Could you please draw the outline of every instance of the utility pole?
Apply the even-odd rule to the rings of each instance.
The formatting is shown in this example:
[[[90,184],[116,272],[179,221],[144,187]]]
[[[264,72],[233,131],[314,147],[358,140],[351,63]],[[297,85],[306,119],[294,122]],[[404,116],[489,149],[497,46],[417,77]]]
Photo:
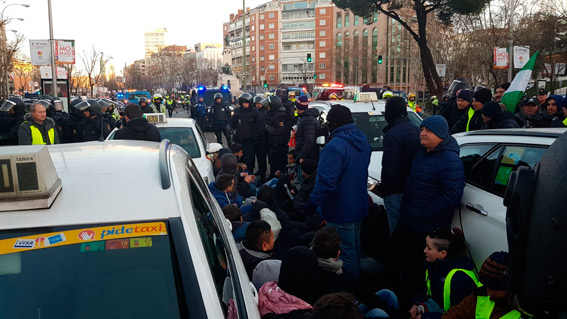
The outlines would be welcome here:
[[[510,0],[509,3],[510,7],[509,20],[510,18],[509,43],[509,52],[508,56],[509,60],[508,77],[508,83],[512,83],[513,69],[513,26],[514,0]]]
[[[245,23],[246,11],[245,0],[243,0],[243,4],[242,29],[242,35],[243,55],[243,85],[243,91],[246,92],[247,90],[247,81],[246,50],[246,28]]]
[[[52,79],[52,94],[50,94],[54,97],[58,97],[57,88],[57,68],[55,62],[55,42],[53,34],[52,10],[51,1],[52,0],[48,0],[48,5],[49,25],[50,43],[51,53],[51,57]]]

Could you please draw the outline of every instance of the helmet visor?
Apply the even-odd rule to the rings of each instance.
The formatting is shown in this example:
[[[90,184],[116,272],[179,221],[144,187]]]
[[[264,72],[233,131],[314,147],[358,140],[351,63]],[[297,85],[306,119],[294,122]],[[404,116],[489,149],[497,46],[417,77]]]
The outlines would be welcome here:
[[[98,102],[99,104],[102,108],[106,108],[110,106],[112,103],[111,104],[108,100],[104,99],[100,99]]]
[[[89,109],[91,106],[91,104],[87,101],[86,100],[81,102],[76,105],[75,106],[76,109],[80,111],[84,111]]]
[[[8,112],[16,106],[16,103],[10,100],[5,100],[0,108],[0,111],[3,111]]]
[[[55,100],[54,103],[54,107],[55,111],[62,111],[64,110],[63,101],[61,100]]]

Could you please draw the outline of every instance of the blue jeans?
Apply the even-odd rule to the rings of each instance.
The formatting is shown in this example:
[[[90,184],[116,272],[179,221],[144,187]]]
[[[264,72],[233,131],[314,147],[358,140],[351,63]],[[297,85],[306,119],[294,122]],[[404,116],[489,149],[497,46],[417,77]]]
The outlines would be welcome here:
[[[384,197],[384,203],[386,211],[388,218],[389,227],[392,234],[400,218],[400,208],[403,196],[403,194],[391,194]]]
[[[276,186],[279,180],[278,178],[272,178],[272,179],[268,181],[265,183],[263,184],[269,186],[273,188],[276,188]]]
[[[350,223],[336,223],[328,222],[326,226],[336,228],[340,238],[340,258],[343,262],[343,267],[345,274],[353,278],[358,279],[359,275],[361,251],[360,239],[361,225],[361,221]]]
[[[382,289],[375,294],[389,306],[393,308],[399,308],[399,305],[397,297],[393,291],[386,289]],[[364,317],[386,318],[390,316],[383,310],[379,308],[375,308],[368,311],[368,308],[362,304],[358,306],[358,307],[361,312],[364,313]]]

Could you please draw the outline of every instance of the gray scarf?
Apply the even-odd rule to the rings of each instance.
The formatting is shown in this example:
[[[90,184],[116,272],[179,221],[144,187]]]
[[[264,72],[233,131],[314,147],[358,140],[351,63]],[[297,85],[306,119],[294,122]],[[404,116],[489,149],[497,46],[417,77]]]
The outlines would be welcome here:
[[[342,270],[343,262],[343,261],[339,259],[335,260],[334,258],[329,258],[325,259],[321,258],[318,258],[318,263],[320,267],[327,271],[335,273],[340,276],[343,272]]]

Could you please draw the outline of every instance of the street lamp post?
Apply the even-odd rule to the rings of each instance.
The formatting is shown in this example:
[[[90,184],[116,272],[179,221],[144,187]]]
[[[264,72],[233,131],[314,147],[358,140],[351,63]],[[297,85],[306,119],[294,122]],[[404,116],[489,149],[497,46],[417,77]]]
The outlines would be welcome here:
[[[51,58],[52,80],[52,94],[55,98],[56,97],[58,96],[57,91],[57,68],[55,62],[55,42],[53,34],[52,8],[51,1],[52,0],[48,0],[48,6],[49,26],[50,42],[51,54]]]
[[[28,7],[31,5],[27,4],[14,3],[8,5],[4,7],[0,14],[0,26],[2,33],[3,38],[1,43],[2,47],[2,56],[7,60],[3,61],[5,65],[2,71],[3,74],[1,75],[4,82],[5,82],[2,90],[5,90],[6,98],[8,97],[9,93],[8,66],[11,63],[8,60],[7,47],[6,24],[14,19],[4,19],[4,13],[7,8],[11,6],[19,6]],[[25,20],[22,18],[14,18],[21,21]],[[10,30],[8,31],[17,32],[14,30]]]

